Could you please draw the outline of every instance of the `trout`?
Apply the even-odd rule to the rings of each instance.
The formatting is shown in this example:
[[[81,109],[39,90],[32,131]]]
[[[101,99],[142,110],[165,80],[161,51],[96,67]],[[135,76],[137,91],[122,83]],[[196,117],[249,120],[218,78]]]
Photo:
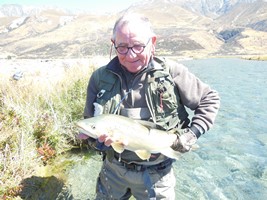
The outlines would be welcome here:
[[[168,157],[174,159],[179,159],[181,156],[181,152],[175,151],[170,147],[173,143],[177,137],[177,135],[173,133],[157,129],[150,126],[145,123],[145,121],[141,122],[130,118],[119,115],[109,114],[103,114],[98,116],[81,120],[76,122],[79,132],[95,139],[104,134],[113,139],[111,146],[118,153],[122,153],[126,149],[135,152],[138,157],[143,160],[148,160],[153,153],[159,153],[163,154]]]

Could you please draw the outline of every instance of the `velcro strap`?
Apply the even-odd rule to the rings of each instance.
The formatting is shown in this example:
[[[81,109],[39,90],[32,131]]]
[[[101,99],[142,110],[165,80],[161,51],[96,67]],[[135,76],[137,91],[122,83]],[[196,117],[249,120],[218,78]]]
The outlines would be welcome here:
[[[201,135],[201,134],[199,130],[200,129],[197,129],[193,124],[190,128],[190,129],[196,136],[198,139]]]

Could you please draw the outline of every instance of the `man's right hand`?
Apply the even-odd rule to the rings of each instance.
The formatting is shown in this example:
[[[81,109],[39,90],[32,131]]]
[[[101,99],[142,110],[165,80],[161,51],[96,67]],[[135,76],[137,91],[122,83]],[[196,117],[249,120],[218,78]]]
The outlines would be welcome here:
[[[84,140],[88,140],[88,145],[93,148],[100,151],[104,151],[109,149],[111,148],[110,145],[111,145],[113,141],[112,138],[109,137],[105,134],[102,135],[97,139],[92,138],[85,134],[81,133],[79,133],[77,137],[79,139]]]
[[[104,143],[104,145],[108,147],[114,142],[113,139],[105,134],[102,135],[98,137],[98,142],[100,143]]]
[[[99,143],[104,143],[105,146],[109,147],[113,141],[112,138],[108,137],[106,134],[102,134],[101,137],[100,135],[98,139],[97,139]],[[77,137],[78,139],[85,140],[91,138],[87,135],[82,133],[79,133]]]

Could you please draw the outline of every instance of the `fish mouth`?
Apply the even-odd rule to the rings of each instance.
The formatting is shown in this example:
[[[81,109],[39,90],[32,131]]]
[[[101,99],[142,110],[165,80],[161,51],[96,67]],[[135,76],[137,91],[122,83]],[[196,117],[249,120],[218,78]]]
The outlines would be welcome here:
[[[93,135],[91,133],[80,125],[78,124],[76,124],[76,125],[80,134],[81,133],[88,135]]]

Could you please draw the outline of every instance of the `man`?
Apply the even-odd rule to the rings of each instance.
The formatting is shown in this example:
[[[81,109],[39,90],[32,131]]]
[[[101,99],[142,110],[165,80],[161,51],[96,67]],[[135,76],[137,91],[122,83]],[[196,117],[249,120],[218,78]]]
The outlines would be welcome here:
[[[113,31],[113,35],[111,40],[116,50],[117,56],[110,61],[107,65],[96,70],[92,75],[89,82],[87,92],[86,105],[84,111],[84,117],[86,118],[105,113],[109,113],[123,115],[135,119],[147,120],[153,122],[159,129],[167,131],[177,129],[182,129],[182,131],[177,131],[177,138],[173,143],[172,148],[182,153],[188,152],[196,141],[198,137],[209,129],[213,124],[218,111],[220,102],[218,93],[202,82],[190,72],[183,65],[155,57],[155,53],[156,37],[147,18],[136,14],[126,14],[116,21]],[[89,138],[90,144],[100,151],[104,152],[104,159],[102,168],[97,181],[97,199],[128,199],[133,195],[137,200],[148,199],[166,199],[170,200],[175,199],[175,178],[172,166],[173,160],[161,154],[153,154],[149,160],[142,160],[133,152],[126,150],[120,154],[116,153],[110,146],[114,140],[103,133],[97,140]],[[185,106],[194,111],[194,115],[190,121]]]

